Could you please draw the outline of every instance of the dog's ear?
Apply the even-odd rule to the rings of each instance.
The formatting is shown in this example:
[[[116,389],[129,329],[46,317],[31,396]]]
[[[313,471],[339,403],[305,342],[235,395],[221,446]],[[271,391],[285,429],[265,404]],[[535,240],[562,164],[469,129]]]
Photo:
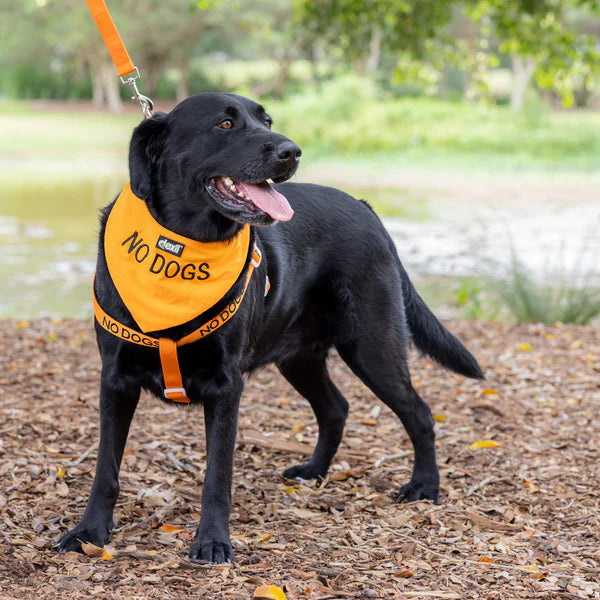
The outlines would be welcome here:
[[[131,190],[136,196],[144,200],[148,200],[151,193],[151,173],[158,163],[167,130],[167,114],[158,111],[150,118],[145,120],[134,129],[130,143],[129,156],[129,166]]]

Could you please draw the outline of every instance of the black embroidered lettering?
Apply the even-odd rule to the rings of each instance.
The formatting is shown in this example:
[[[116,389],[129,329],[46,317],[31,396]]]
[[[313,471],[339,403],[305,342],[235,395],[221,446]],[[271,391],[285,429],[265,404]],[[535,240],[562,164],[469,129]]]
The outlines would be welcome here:
[[[195,270],[196,268],[194,264],[189,263],[184,266],[182,270],[181,275],[182,279],[190,280],[195,278]]]
[[[198,280],[204,280],[210,277],[210,272],[209,274],[208,270],[210,267],[209,263],[203,262],[205,263],[201,263],[198,267],[198,273],[199,273],[197,277]]]
[[[138,239],[138,232],[134,231],[129,237],[124,240],[121,244],[123,246],[129,242],[130,242],[129,249],[128,247],[127,253],[129,254],[136,249],[139,245],[143,243],[143,238]]]
[[[119,328],[117,324],[112,322],[110,324],[110,330],[113,334],[117,334],[117,336],[119,332]]]
[[[141,342],[141,337],[139,334],[135,333],[133,333],[131,337],[131,338],[133,342],[137,343]]]
[[[156,274],[160,273],[164,267],[165,263],[165,258],[161,255],[157,253],[154,258],[149,270],[151,273]],[[158,267],[157,266],[157,261],[160,259],[160,261],[162,261]]]
[[[147,257],[150,251],[150,247],[146,244],[142,244],[136,249],[135,254],[135,258],[138,263],[140,263],[144,261]]]
[[[180,265],[175,261],[169,261],[166,266],[165,269],[165,276],[168,278],[172,278],[176,276],[179,272],[180,268]],[[171,266],[172,266],[176,267],[174,272],[171,268],[171,272],[169,272],[169,270]]]
[[[128,330],[124,327],[122,327],[121,332],[121,337],[124,339],[128,340],[131,336],[131,335]]]

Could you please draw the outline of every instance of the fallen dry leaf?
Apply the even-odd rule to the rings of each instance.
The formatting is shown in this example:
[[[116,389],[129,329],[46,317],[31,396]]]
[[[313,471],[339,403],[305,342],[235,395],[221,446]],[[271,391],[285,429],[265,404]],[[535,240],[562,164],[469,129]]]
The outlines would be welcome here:
[[[185,528],[181,526],[167,524],[163,524],[157,529],[161,532],[167,533],[183,531],[185,530]]]
[[[104,547],[99,547],[89,542],[83,542],[81,545],[82,550],[86,555],[94,557],[102,557],[104,551]]]
[[[469,446],[469,450],[475,450],[483,448],[493,448],[502,447],[499,443],[492,440],[478,440]]]
[[[486,396],[498,396],[499,394],[500,393],[496,390],[492,388],[487,388],[483,390],[482,389],[481,395]]]
[[[285,593],[279,588],[275,586],[271,585],[264,585],[266,586],[261,586],[256,589],[253,598],[261,600],[287,600]]]

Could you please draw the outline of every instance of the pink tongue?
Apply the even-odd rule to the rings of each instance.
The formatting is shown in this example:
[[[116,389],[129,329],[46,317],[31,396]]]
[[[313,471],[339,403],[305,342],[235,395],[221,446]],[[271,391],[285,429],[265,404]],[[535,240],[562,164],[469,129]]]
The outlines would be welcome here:
[[[292,217],[294,213],[286,198],[281,194],[272,188],[268,183],[254,184],[236,182],[236,187],[245,193],[248,198],[261,210],[269,215],[274,219],[280,221],[289,221]]]

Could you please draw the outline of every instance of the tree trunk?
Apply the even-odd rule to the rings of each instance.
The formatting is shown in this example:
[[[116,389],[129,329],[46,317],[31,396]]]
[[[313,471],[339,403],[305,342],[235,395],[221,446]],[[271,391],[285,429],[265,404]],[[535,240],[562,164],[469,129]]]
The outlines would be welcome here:
[[[364,57],[356,57],[352,59],[352,65],[355,72],[360,76],[365,75],[366,71],[366,61]]]
[[[153,97],[157,95],[157,88],[158,82],[163,71],[164,64],[164,60],[156,56],[148,56],[146,59],[144,71],[144,79],[142,83],[143,89],[142,93],[144,93],[148,96]]]
[[[188,84],[189,74],[190,57],[187,55],[181,57],[178,67],[178,77],[176,85],[176,98],[177,102],[181,102],[189,96],[189,88]]]
[[[536,59],[530,56],[525,58],[513,55],[511,58],[513,75],[512,78],[512,84],[510,96],[510,107],[512,111],[518,112],[523,108],[527,90],[532,77],[537,65]]]
[[[100,70],[91,65],[90,66],[92,81],[92,101],[93,105],[99,108],[104,107],[104,92],[102,83],[102,79],[101,75]]]
[[[94,105],[107,107],[110,112],[118,113],[124,109],[119,94],[120,84],[117,73],[112,62],[109,60],[91,64],[92,73],[93,93],[93,101]]]
[[[290,52],[286,52],[283,57],[279,61],[279,69],[277,77],[273,85],[273,95],[278,100],[282,100],[285,92],[285,88],[289,80],[292,61],[292,56]]]
[[[380,59],[381,49],[382,33],[380,28],[374,28],[369,44],[369,53],[366,59],[365,66],[365,70],[367,74],[371,74],[375,73],[379,65]]]
[[[578,88],[574,90],[574,94],[575,106],[579,108],[586,108],[591,97],[591,92],[588,86],[588,79],[584,78],[582,82]]]

